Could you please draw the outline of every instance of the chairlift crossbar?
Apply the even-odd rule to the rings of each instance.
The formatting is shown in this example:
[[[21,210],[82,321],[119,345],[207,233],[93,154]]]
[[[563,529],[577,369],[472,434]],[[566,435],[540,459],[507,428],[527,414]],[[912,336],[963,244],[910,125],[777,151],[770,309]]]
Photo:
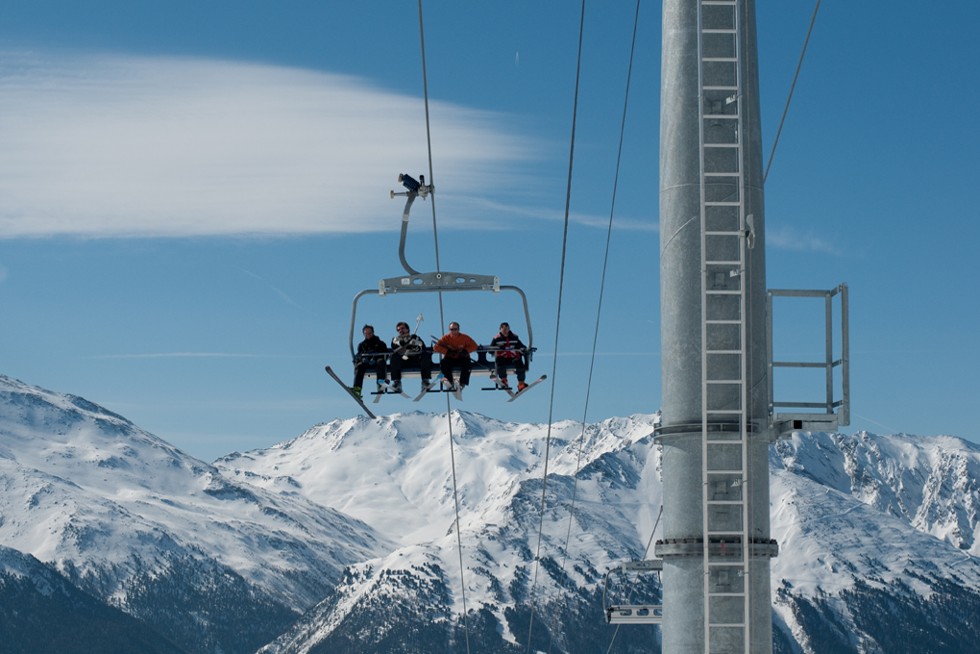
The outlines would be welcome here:
[[[499,277],[490,275],[477,275],[465,273],[444,272],[420,273],[403,276],[382,279],[379,283],[378,294],[382,295],[409,292],[445,292],[471,290],[500,292],[501,288]],[[517,287],[507,287],[513,289]]]
[[[663,605],[615,605],[606,608],[606,619],[608,624],[661,624],[663,621]]]
[[[661,571],[663,568],[663,559],[651,559],[649,560],[638,560],[625,562],[618,566],[621,571],[637,571],[642,572]]]

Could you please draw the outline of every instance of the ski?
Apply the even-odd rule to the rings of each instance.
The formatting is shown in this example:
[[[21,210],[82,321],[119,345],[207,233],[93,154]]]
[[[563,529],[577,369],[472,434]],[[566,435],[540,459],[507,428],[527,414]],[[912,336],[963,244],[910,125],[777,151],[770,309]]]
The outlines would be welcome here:
[[[482,387],[481,390],[486,391],[505,391],[512,397],[515,395],[514,391],[508,386],[504,386],[497,377],[496,373],[496,369],[494,365],[489,363],[482,363],[489,373],[489,381],[495,385],[487,387]]]
[[[499,390],[503,390],[509,395],[511,399],[515,398],[517,393],[512,389],[509,387],[500,386],[496,389]]]
[[[375,395],[373,402],[375,404],[379,403],[382,395],[387,394],[398,394],[408,399],[412,399],[409,395],[403,391],[395,391],[390,382],[383,381],[378,383],[379,390],[371,394]]]
[[[458,384],[458,380],[456,380],[452,389],[445,390],[444,392],[449,392],[453,394],[455,398],[459,401],[463,401],[462,394],[462,387]],[[441,339],[433,335],[429,335],[434,345]],[[440,377],[445,377],[440,374]]]
[[[352,397],[369,417],[376,420],[376,416],[368,408],[361,397],[357,395],[354,391],[341,380],[329,365],[324,368],[328,374]]]
[[[412,399],[412,397],[408,393],[404,391],[404,387],[402,384],[401,389],[402,390],[396,391],[394,389],[390,389],[389,392],[394,393],[396,393],[402,396],[407,399]]]
[[[512,398],[516,395],[515,391],[511,387],[502,385],[491,373],[491,380],[494,384],[494,386],[488,387],[484,387],[480,390],[489,391],[504,391]]]
[[[511,402],[515,400],[535,386],[547,379],[547,375],[542,375],[541,377],[526,386],[525,388],[518,392],[514,393],[512,397],[507,402]]]
[[[424,385],[420,393],[415,397],[413,401],[417,402],[421,400],[431,389],[441,383],[443,375],[439,374],[432,380]],[[438,390],[434,392],[439,392]]]

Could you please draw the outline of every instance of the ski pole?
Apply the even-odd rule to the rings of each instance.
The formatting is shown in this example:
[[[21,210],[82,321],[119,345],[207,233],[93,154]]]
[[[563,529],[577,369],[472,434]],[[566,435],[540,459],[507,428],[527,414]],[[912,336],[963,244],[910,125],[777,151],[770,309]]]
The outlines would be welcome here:
[[[413,336],[417,336],[417,331],[420,325],[424,319],[421,311],[417,318],[415,329],[413,332]],[[408,360],[409,356],[407,348],[402,348],[402,360]]]

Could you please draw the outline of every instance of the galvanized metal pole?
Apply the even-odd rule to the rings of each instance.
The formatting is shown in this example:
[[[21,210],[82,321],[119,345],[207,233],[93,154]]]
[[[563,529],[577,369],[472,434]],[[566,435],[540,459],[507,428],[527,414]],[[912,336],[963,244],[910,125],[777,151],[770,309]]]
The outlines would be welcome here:
[[[672,654],[700,654],[704,652],[772,652],[769,563],[776,550],[770,541],[768,451],[769,440],[765,249],[761,133],[754,0],[664,0],[661,104],[660,205],[663,422],[660,431],[663,446],[664,538],[657,545],[657,555],[663,558],[663,651]],[[705,627],[706,570],[705,559],[705,434],[711,431],[740,433],[729,424],[706,424],[703,365],[707,344],[702,342],[704,261],[702,255],[704,196],[702,192],[702,122],[704,95],[700,82],[702,53],[699,9],[725,5],[738,14],[738,73],[740,84],[738,137],[742,159],[739,164],[742,223],[752,230],[739,283],[745,285],[745,309],[738,319],[745,329],[745,377],[743,384],[748,427],[741,429],[745,442],[745,479],[741,480],[748,540],[749,562],[745,580],[749,615],[746,636],[708,642]],[[733,404],[741,404],[741,397],[731,397]]]

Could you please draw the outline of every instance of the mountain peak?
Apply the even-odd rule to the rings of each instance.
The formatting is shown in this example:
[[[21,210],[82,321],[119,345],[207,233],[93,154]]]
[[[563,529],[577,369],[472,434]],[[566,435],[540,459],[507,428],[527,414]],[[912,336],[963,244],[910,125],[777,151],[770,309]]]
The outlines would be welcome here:
[[[67,581],[169,633],[180,634],[179,645],[191,651],[269,651],[455,651],[467,631],[476,634],[473,652],[524,651],[530,622],[536,619],[534,647],[565,652],[605,650],[609,643],[603,613],[606,573],[626,560],[647,558],[660,524],[662,456],[654,431],[659,416],[642,414],[590,423],[522,424],[457,410],[447,414],[408,413],[332,420],[271,448],[227,455],[209,466],[83,398],[57,394],[0,376],[0,540],[60,571]],[[772,567],[776,652],[895,651],[924,633],[943,651],[959,652],[955,644],[972,642],[976,611],[980,609],[980,564],[977,559],[980,448],[953,437],[882,436],[864,433],[798,433],[771,445],[772,534],[781,545]],[[635,580],[651,604],[661,597],[658,577],[614,581],[609,592],[626,596]],[[656,632],[634,629],[619,636],[618,646],[639,651],[656,641]],[[6,566],[9,579],[36,578],[23,559]],[[182,611],[173,611],[171,598],[180,596]]]
[[[134,612],[153,611],[156,600],[147,588],[197,578],[204,603],[219,606],[233,595],[251,596],[250,605],[282,621],[317,602],[340,577],[345,565],[389,551],[391,544],[371,527],[332,508],[320,506],[300,496],[268,492],[222,475],[217,468],[190,456],[114,414],[75,396],[62,395],[0,377],[0,485],[7,490],[0,497],[0,542],[54,566],[83,590]],[[189,616],[199,630],[208,628],[208,608]],[[268,629],[265,619],[256,620],[255,629]]]

